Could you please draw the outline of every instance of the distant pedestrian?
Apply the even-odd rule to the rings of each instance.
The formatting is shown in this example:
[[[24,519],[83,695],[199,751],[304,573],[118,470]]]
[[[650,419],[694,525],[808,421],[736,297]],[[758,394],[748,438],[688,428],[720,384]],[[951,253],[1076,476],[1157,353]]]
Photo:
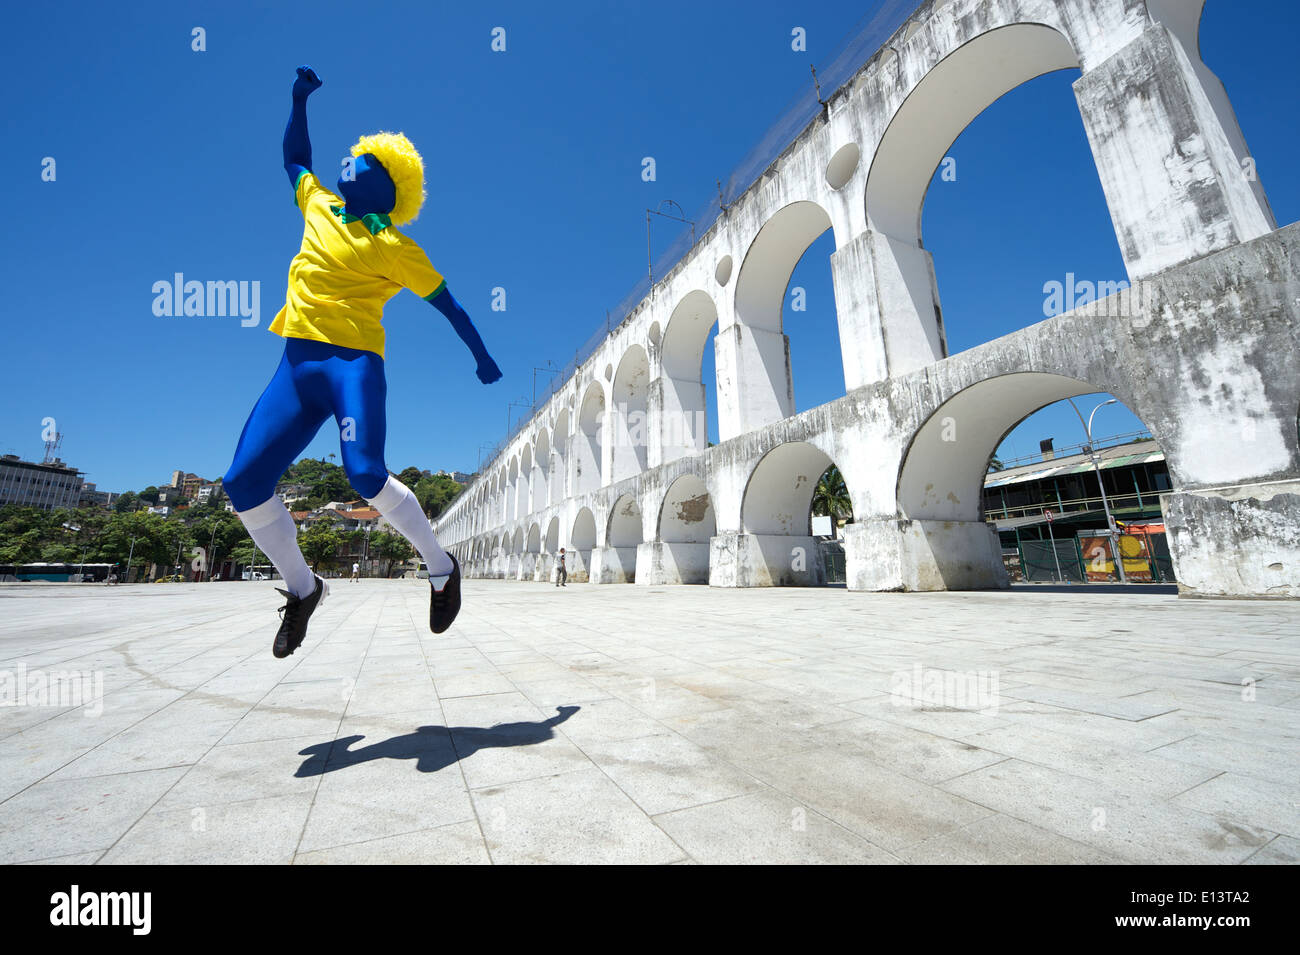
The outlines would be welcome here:
[[[355,562],[352,567],[351,581],[359,581],[359,572],[360,570],[359,563]]]
[[[567,586],[567,571],[565,561],[565,549],[561,548],[559,552],[556,582],[556,587]]]

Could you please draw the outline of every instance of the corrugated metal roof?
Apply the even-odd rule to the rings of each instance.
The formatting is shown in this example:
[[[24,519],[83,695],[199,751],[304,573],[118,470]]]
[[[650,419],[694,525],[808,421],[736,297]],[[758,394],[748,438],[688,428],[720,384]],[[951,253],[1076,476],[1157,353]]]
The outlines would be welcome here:
[[[1081,455],[1075,455],[1064,462],[1057,460],[1036,465],[1023,466],[1007,472],[992,472],[985,482],[985,488],[991,488],[1040,480],[1051,477],[1093,471],[1093,465],[1090,459]],[[1102,469],[1120,467],[1163,461],[1165,457],[1162,451],[1158,450],[1108,456],[1123,448],[1109,448],[1100,452]]]

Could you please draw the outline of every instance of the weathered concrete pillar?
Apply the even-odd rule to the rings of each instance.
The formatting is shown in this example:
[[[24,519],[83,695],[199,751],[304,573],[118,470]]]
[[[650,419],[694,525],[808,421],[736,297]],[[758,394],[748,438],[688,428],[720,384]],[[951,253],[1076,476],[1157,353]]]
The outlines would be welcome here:
[[[946,521],[891,519],[858,520],[844,528],[847,585],[850,590],[877,591],[928,591],[994,589],[1007,588],[1009,584],[997,532],[983,521]]]
[[[645,585],[688,584],[704,584],[709,582],[710,572],[710,545],[706,542],[675,542],[651,541],[637,546],[637,566],[635,583]]]
[[[568,572],[568,582],[573,583],[589,582],[592,553],[591,550],[581,550],[570,547],[566,552],[566,568]]]
[[[1176,577],[1182,594],[1205,596],[1300,598],[1300,481],[1283,481],[1271,483],[1171,493],[1160,497]]]
[[[589,578],[590,582],[600,584],[635,583],[637,564],[637,547],[633,545],[620,547],[608,546],[592,548]]]
[[[617,427],[616,412],[608,401],[604,410],[601,415],[601,424],[596,436],[598,444],[597,452],[600,460],[600,481],[594,486],[603,487],[614,482],[615,452],[617,441],[615,437],[615,428]]]
[[[794,535],[762,535],[728,532],[722,532],[710,539],[709,579],[710,586],[731,587],[818,586],[826,582],[816,537]]]
[[[793,388],[790,370],[788,338],[782,333],[736,323],[719,331],[715,339],[715,364],[717,382],[719,438],[724,441],[794,414]]]
[[[1130,279],[1140,279],[1214,251],[1265,235],[1276,226],[1258,183],[1251,182],[1232,142],[1244,143],[1225,98],[1211,97],[1186,50],[1162,25],[1152,24],[1133,42],[1076,80],[1074,89]]]
[[[926,249],[869,229],[840,247],[831,257],[831,262],[846,388],[851,390],[883,379],[916,370],[946,356],[946,347],[932,256]]]

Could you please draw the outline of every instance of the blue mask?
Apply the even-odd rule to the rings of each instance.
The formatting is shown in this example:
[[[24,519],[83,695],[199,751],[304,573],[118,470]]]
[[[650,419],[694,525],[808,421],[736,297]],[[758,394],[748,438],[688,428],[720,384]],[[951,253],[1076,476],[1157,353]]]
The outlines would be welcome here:
[[[339,195],[345,200],[345,208],[348,213],[359,218],[368,214],[388,214],[393,208],[396,201],[395,186],[386,171],[372,153],[354,157],[353,178],[347,180],[341,174],[338,184]]]

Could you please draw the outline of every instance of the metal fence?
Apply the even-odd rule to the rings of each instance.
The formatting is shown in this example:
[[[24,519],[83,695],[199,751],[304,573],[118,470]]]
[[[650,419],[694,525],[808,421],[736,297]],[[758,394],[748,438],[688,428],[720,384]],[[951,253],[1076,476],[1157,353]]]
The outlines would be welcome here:
[[[1015,552],[1003,552],[1012,579],[1028,582],[1118,582],[1118,576],[1107,538],[1093,536],[1082,538],[1076,536],[1051,540],[1021,540]],[[1122,558],[1126,573],[1132,582],[1171,583],[1176,581],[1166,533],[1142,533],[1120,535],[1121,551],[1128,553]],[[1085,553],[1083,544],[1089,541],[1089,552]],[[1140,542],[1140,549],[1132,546]]]

